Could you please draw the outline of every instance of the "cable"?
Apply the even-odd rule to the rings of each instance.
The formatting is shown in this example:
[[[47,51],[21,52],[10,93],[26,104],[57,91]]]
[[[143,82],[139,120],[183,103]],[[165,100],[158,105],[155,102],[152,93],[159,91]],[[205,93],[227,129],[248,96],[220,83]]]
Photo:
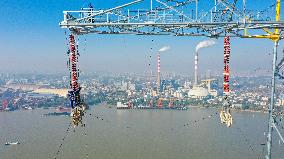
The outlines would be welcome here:
[[[209,119],[211,119],[215,117],[218,117],[218,114],[220,113],[216,112],[209,115],[210,116],[203,117],[199,119],[195,120],[191,122],[186,123],[182,126],[185,127],[196,126],[199,122]],[[236,128],[241,135],[244,140],[248,146],[251,151],[255,151],[256,150],[254,146],[252,145],[250,140],[249,139],[245,134],[244,131],[243,132],[240,128]]]
[[[240,132],[241,136],[245,139],[244,140],[248,146],[251,151],[255,151],[255,149],[252,145],[250,141],[245,134],[244,131],[243,131],[239,128],[235,128]]]
[[[87,137],[87,131],[86,126],[83,127],[83,131],[82,135],[85,140],[84,148],[85,152],[85,158],[87,159],[89,157],[88,150],[88,144],[87,140],[88,142]]]
[[[72,123],[71,120],[67,128],[63,137],[60,142],[60,144],[54,157],[54,159],[58,159],[57,158],[62,150],[63,146],[63,145],[68,134],[69,133],[72,126]]]
[[[201,121],[205,121],[204,120],[213,118],[215,118],[213,117],[217,115],[218,117],[218,112],[214,112],[216,113],[213,113],[205,117],[203,117],[199,119],[192,121],[194,122],[189,122],[184,124],[183,127],[188,127],[194,124],[196,124]]]

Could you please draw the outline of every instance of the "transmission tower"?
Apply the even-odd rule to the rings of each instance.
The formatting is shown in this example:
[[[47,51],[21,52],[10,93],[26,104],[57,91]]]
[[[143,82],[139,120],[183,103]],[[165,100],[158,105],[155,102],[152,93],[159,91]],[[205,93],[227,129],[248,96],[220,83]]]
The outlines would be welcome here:
[[[264,6],[264,10],[247,9],[246,0],[188,0],[150,0],[146,1],[142,0],[136,0],[131,2],[105,10],[95,10],[93,6],[75,11],[63,11],[63,21],[59,23],[60,27],[66,29],[70,30],[71,34],[79,36],[85,34],[120,34],[143,35],[162,35],[185,36],[199,36],[212,38],[227,37],[252,38],[263,38],[272,40],[274,42],[273,55],[273,67],[271,83],[271,101],[269,107],[269,120],[267,142],[267,153],[266,158],[271,159],[272,131],[273,128],[277,129],[274,122],[273,113],[275,90],[275,79],[277,72],[276,64],[277,58],[277,48],[281,39],[283,39],[282,29],[284,28],[284,21],[280,21],[280,8],[281,0],[275,0],[275,4],[268,6]],[[139,3],[147,3],[150,7],[145,9],[134,6]],[[207,5],[200,5],[203,1]],[[278,136],[282,137],[280,132]],[[270,18],[275,16],[275,19]]]

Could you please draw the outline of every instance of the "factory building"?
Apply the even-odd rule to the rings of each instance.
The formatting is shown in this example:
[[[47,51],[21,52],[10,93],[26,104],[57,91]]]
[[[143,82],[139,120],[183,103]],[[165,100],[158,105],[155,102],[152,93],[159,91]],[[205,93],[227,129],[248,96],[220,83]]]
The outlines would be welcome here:
[[[207,89],[203,87],[197,86],[193,86],[193,87],[188,93],[188,97],[193,98],[202,98],[200,99],[207,97],[209,94],[208,89]]]

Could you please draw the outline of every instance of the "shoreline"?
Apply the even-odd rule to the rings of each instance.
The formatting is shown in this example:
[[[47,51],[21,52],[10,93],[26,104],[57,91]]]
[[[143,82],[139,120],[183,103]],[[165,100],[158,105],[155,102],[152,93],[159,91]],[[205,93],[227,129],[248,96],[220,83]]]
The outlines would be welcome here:
[[[207,107],[199,105],[190,105],[188,106],[184,106],[187,107],[189,111],[191,108],[196,109],[214,109],[221,110],[221,107],[214,107],[216,106],[211,107],[209,106]],[[262,113],[267,114],[268,112],[269,111],[259,110],[251,110],[247,109],[245,110],[232,108],[232,111],[238,112],[242,112],[257,113]],[[48,108],[38,107],[40,108],[35,108],[31,110],[55,110],[58,108],[56,107],[46,107]],[[100,108],[100,106],[104,107],[108,107],[111,105],[109,105],[105,103],[100,103],[102,104],[93,105],[90,107],[95,107],[99,106]],[[0,112],[11,112],[20,110],[29,111],[28,109],[16,109],[18,110],[8,111],[0,110]],[[117,109],[115,105],[114,105],[110,107]],[[173,110],[175,110],[174,108]]]

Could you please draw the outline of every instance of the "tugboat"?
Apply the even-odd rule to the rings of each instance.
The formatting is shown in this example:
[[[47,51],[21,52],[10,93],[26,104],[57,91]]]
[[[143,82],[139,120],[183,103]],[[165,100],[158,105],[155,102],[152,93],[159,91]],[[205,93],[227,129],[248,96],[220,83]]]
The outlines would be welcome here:
[[[17,145],[21,143],[18,142],[6,142],[5,144],[6,146],[11,145]]]

